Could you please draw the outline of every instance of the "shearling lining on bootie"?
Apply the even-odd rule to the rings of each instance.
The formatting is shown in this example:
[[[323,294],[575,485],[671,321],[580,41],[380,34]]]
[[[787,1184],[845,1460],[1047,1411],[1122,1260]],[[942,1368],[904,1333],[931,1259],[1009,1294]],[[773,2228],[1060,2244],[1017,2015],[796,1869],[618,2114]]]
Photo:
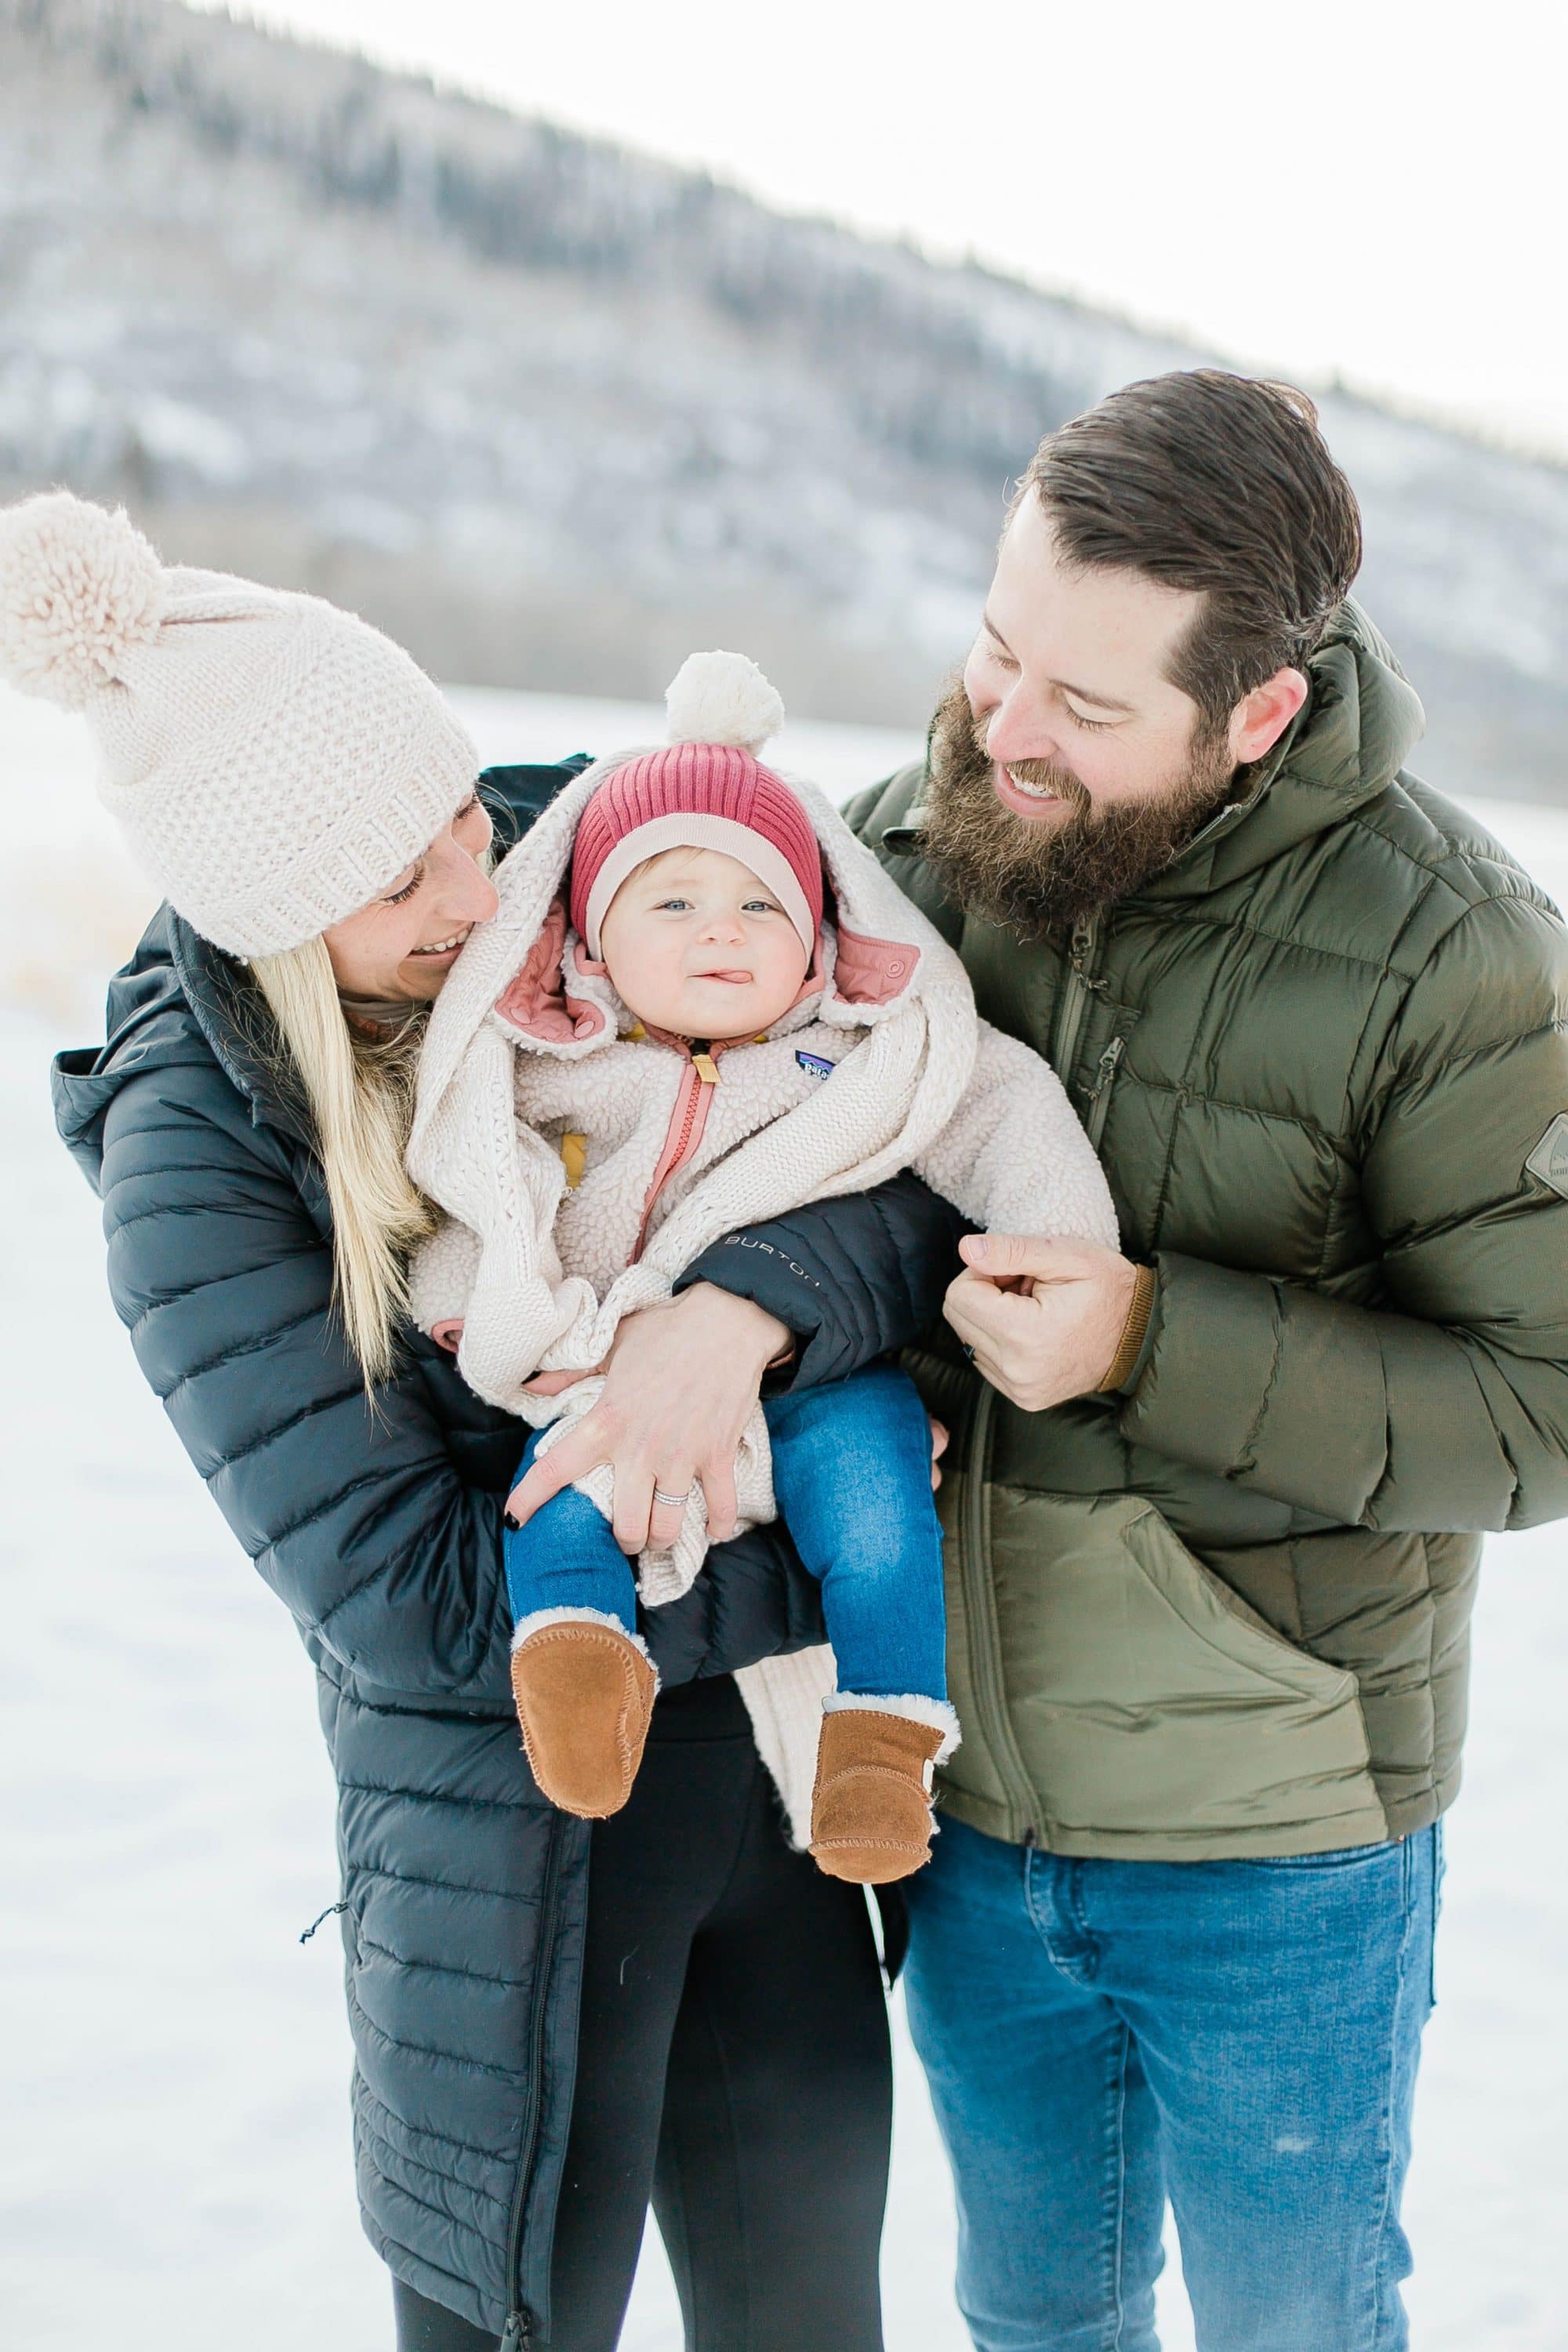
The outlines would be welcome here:
[[[641,1759],[659,1680],[642,1643],[600,1612],[549,1612],[525,1619],[516,1631],[511,1660],[511,1683],[527,1759],[542,1792],[557,1807],[580,1818],[603,1819],[618,1811],[627,1801]]]

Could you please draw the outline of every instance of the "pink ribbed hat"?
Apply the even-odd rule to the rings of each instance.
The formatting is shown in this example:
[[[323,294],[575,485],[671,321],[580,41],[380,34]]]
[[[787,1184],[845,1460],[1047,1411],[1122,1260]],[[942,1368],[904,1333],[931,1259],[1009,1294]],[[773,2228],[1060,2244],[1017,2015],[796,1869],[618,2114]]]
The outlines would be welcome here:
[[[811,819],[797,795],[743,743],[718,740],[682,740],[665,749],[635,755],[609,774],[586,803],[577,826],[571,873],[570,918],[592,958],[599,958],[601,924],[618,888],[637,866],[672,847],[721,850],[748,866],[780,900],[810,958],[814,951],[825,902],[821,852]],[[733,675],[716,672],[719,662],[740,666],[741,656],[694,656],[670,690],[672,732],[709,719],[717,732],[753,721],[753,708],[734,715],[715,706],[714,687],[731,688]],[[677,693],[698,663],[704,665],[700,698]],[[753,681],[772,695],[752,664],[743,665],[752,680],[743,680],[754,698]]]

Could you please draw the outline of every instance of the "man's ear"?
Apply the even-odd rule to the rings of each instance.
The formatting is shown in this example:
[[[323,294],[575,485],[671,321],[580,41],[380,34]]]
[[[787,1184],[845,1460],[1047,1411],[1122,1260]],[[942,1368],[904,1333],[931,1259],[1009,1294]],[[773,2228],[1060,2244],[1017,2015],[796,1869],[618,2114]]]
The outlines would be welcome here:
[[[1264,757],[1273,747],[1308,698],[1309,688],[1305,676],[1295,668],[1282,667],[1242,700],[1231,716],[1228,737],[1229,749],[1238,765],[1250,765]]]

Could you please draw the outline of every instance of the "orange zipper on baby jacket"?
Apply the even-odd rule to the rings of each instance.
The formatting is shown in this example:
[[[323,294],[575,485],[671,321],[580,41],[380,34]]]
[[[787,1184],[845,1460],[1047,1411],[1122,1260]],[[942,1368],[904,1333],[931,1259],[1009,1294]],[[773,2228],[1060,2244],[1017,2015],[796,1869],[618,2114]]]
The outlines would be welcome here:
[[[657,1043],[671,1045],[685,1053],[687,1059],[667,1134],[647,1192],[631,1262],[636,1264],[642,1255],[653,1210],[661,1192],[673,1175],[693,1157],[700,1143],[713,1089],[719,1079],[717,1058],[727,1041],[684,1040],[645,1030]]]

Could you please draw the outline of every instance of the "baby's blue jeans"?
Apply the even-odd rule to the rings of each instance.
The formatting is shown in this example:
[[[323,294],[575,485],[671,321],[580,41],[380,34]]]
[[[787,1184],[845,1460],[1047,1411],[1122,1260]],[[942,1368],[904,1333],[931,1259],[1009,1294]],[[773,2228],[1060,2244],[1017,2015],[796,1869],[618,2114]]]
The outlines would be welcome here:
[[[826,1629],[837,1657],[840,1691],[866,1696],[946,1698],[942,1546],[931,1485],[931,1447],[928,1418],[912,1384],[902,1371],[877,1365],[837,1382],[788,1392],[764,1402],[778,1511],[806,1568],[821,1583]],[[636,1629],[634,1566],[617,1546],[608,1520],[589,1498],[570,1486],[547,1502],[522,1528],[504,1533],[505,1567],[514,1623],[542,1610],[589,1608]],[[537,1435],[523,1454],[524,1469],[535,1457]]]

